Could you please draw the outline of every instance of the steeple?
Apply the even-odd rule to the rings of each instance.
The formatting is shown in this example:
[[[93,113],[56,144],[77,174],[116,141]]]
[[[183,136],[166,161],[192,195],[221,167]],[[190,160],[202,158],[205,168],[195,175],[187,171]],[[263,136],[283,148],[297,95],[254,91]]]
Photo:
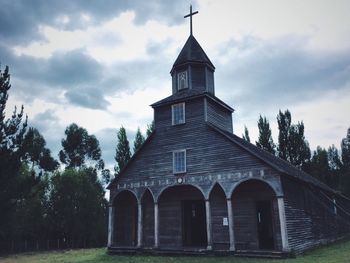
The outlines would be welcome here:
[[[190,35],[180,53],[174,63],[170,72],[172,79],[172,88],[173,94],[180,92],[184,92],[190,90],[196,93],[208,92],[214,95],[214,74],[215,68],[209,58],[193,35],[192,28],[192,16],[199,12],[192,12],[192,5],[190,9],[190,13],[184,17],[190,17]]]

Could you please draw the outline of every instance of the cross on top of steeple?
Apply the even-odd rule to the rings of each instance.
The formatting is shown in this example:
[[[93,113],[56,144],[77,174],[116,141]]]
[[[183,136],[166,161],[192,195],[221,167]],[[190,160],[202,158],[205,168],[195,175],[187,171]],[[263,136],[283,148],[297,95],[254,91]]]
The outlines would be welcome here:
[[[191,36],[193,32],[192,27],[192,16],[198,13],[198,11],[192,12],[192,5],[190,5],[190,13],[184,16],[184,18],[190,17],[190,34]]]

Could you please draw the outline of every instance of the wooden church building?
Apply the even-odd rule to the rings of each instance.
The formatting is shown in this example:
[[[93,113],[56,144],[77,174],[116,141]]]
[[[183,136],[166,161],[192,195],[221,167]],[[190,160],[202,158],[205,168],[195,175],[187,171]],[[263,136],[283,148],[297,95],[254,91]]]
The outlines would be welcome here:
[[[257,253],[267,251],[278,253],[300,253],[310,248],[345,237],[350,231],[349,217],[350,205],[349,200],[309,175],[285,161],[263,150],[233,134],[232,114],[234,109],[215,96],[214,73],[215,67],[190,31],[191,33],[171,69],[172,87],[172,95],[153,104],[155,129],[142,146],[134,155],[126,166],[108,187],[110,191],[108,235],[108,249],[110,253],[146,251],[160,253],[164,252],[185,253],[219,253],[236,254],[248,252]]]

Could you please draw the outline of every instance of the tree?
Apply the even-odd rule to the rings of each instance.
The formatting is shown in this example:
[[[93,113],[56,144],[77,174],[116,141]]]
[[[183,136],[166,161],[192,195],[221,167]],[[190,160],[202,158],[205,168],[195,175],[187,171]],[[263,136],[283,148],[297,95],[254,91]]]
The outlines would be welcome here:
[[[280,111],[277,116],[278,128],[279,128],[278,145],[277,149],[278,151],[278,156],[283,159],[288,161],[292,164],[299,167],[304,168],[309,165],[310,160],[311,156],[311,151],[308,143],[305,138],[304,131],[304,123],[301,121],[296,124],[292,124],[292,119],[291,114],[288,109],[284,113]]]
[[[66,128],[65,132],[66,138],[61,140],[63,141],[61,142],[63,149],[59,153],[60,161],[68,166],[66,168],[78,168],[86,165],[86,162],[89,160],[96,162],[95,167],[97,169],[104,169],[104,164],[101,158],[101,150],[97,138],[93,135],[89,135],[86,129],[78,126],[77,124],[73,123]]]
[[[310,170],[311,175],[312,175],[328,185],[330,184],[330,175],[329,168],[328,155],[327,150],[319,146],[318,145],[316,151],[313,152],[313,155],[311,159],[311,172]]]
[[[61,238],[67,240],[70,246],[83,246],[84,244],[94,242],[100,245],[104,243],[106,239],[106,218],[107,202],[104,197],[104,190],[97,176],[96,169],[83,167],[78,169],[68,168],[63,173],[58,172],[54,174],[51,179],[51,189],[49,197],[49,208],[48,212],[51,237],[54,238]]]
[[[33,173],[35,167],[41,170],[39,174],[42,174],[42,171],[53,171],[58,168],[59,164],[51,155],[51,151],[46,147],[46,142],[44,138],[37,129],[30,127],[24,138],[23,146],[23,150],[25,155],[23,160],[31,164],[31,169]]]
[[[338,151],[338,150],[333,144],[330,148],[329,146],[327,153],[328,157],[328,164],[330,175],[330,184],[329,186],[335,189],[339,187],[339,181],[341,173],[342,165]]]
[[[5,114],[6,105],[8,98],[8,92],[11,87],[9,69],[6,65],[4,72],[0,69],[0,209],[1,213],[0,220],[0,239],[8,238],[11,220],[9,218],[18,200],[26,196],[30,192],[32,187],[37,183],[37,179],[33,176],[25,176],[20,174],[21,163],[21,159],[23,156],[23,149],[22,145],[27,128],[27,117],[24,117],[24,110],[23,105],[18,113],[16,106],[12,115],[7,120]]]
[[[290,125],[289,138],[288,156],[287,160],[292,164],[301,168],[303,167],[310,162],[311,155],[311,151],[309,147],[309,145],[305,138],[304,133],[304,126],[303,122],[299,122],[295,125]]]
[[[257,143],[256,141],[256,145],[260,148],[265,150],[273,154],[275,154],[275,145],[273,142],[271,131],[268,120],[267,120],[265,116],[264,118],[260,115],[258,123],[259,133],[259,137]]]
[[[339,187],[342,192],[350,198],[350,128],[348,128],[347,132],[346,137],[342,139],[341,144],[341,152],[343,167],[342,165],[341,171]]]
[[[244,135],[243,133],[242,137],[245,141],[250,142],[249,132],[247,127],[245,125],[244,128]]]
[[[129,141],[128,141],[125,128],[122,126],[119,130],[117,134],[118,141],[116,151],[115,159],[117,163],[116,167],[115,165],[115,170],[117,174],[122,170],[130,159],[131,158],[131,154],[130,150]]]
[[[149,137],[155,129],[155,124],[153,120],[152,123],[147,125],[147,129],[146,133],[147,137]]]
[[[280,109],[278,116],[277,114],[277,118],[279,132],[278,139],[278,156],[284,160],[288,160],[289,144],[289,135],[291,123],[291,115],[288,109],[283,114]]]
[[[134,154],[143,144],[145,140],[145,139],[140,130],[140,128],[138,128],[136,134],[134,142],[134,146],[133,150]]]
[[[344,167],[344,169],[349,170],[350,170],[350,128],[348,128],[346,137],[342,139],[341,146],[341,152],[342,160]]]
[[[40,177],[40,179],[38,183],[32,187],[30,193],[26,197],[18,200],[11,218],[12,231],[12,235],[11,239],[19,242],[25,240],[34,243],[34,241],[42,240],[43,241],[49,239],[47,215],[48,196],[49,190],[49,177],[46,175]],[[31,176],[32,172],[33,172],[28,165],[24,164],[21,168],[21,175],[25,177]]]

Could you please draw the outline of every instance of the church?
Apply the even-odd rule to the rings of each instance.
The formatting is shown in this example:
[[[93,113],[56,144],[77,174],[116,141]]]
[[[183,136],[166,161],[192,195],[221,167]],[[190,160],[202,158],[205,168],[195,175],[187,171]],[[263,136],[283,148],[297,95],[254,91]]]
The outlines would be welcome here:
[[[171,95],[151,105],[154,110],[154,131],[112,182],[107,186],[110,191],[108,233],[108,252],[112,254],[121,253],[216,254],[284,256],[293,253],[301,253],[308,249],[346,237],[350,232],[349,216],[350,200],[289,163],[269,153],[242,139],[234,134],[232,116],[234,109],[215,96],[214,66],[192,33],[192,10],[190,12],[191,26],[190,35],[174,63],[170,72],[172,83]]]

